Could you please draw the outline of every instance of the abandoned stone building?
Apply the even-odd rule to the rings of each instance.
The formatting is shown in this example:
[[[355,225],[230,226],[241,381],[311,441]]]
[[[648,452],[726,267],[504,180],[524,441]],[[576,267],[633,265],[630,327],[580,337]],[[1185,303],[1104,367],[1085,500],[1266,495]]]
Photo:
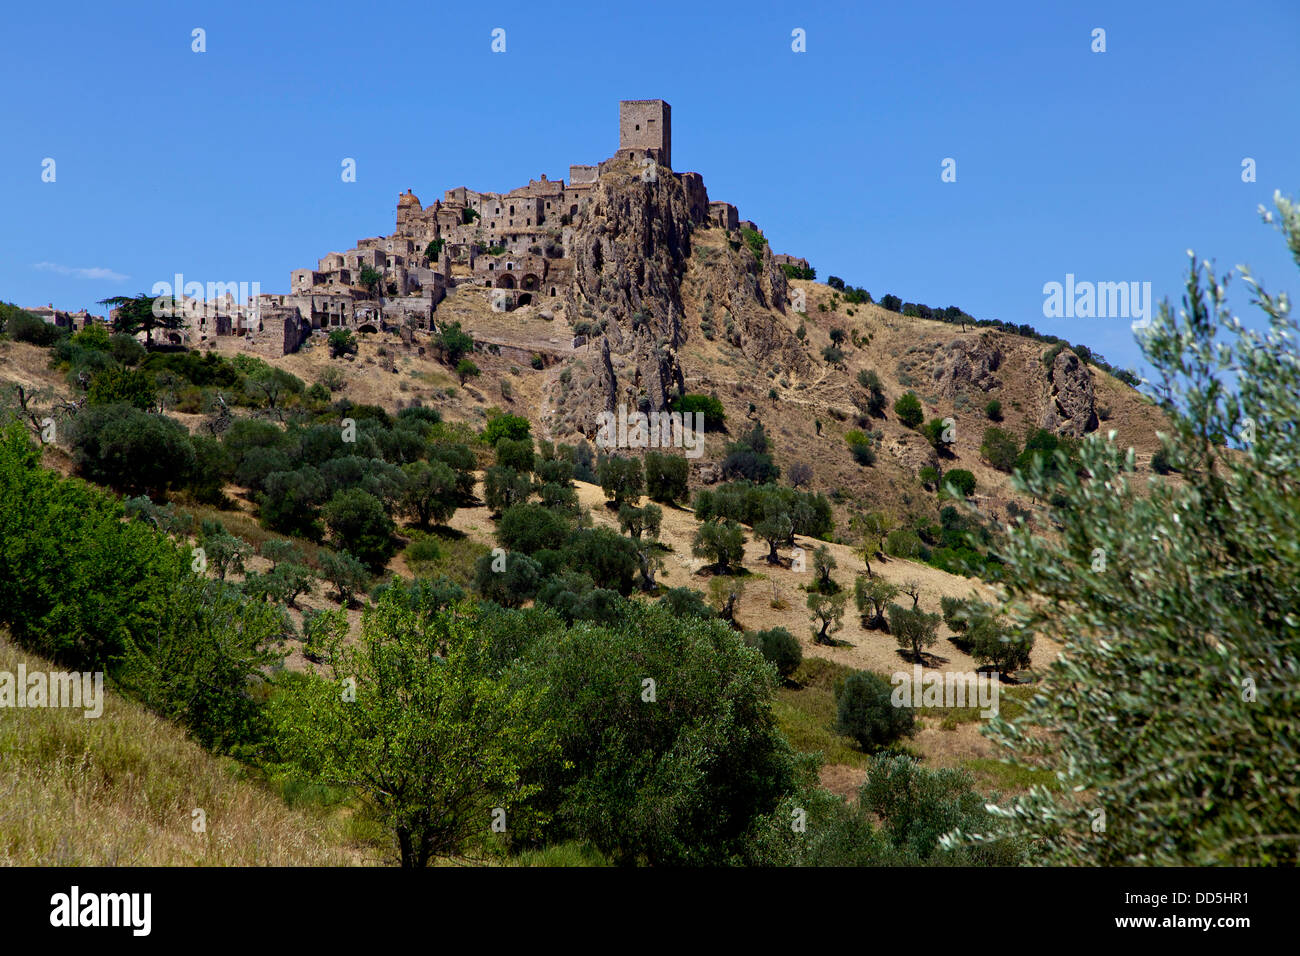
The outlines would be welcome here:
[[[86,325],[94,322],[105,323],[105,316],[90,314],[84,309],[73,312],[58,310],[51,303],[44,306],[30,307],[23,310],[52,325],[75,332],[84,329]]]
[[[197,341],[212,335],[243,334],[252,343],[290,353],[315,331],[341,327],[374,332],[390,326],[433,329],[436,308],[452,288],[465,284],[489,289],[493,309],[507,311],[560,299],[573,279],[572,248],[575,228],[581,225],[585,202],[611,164],[633,163],[672,173],[683,186],[694,222],[730,231],[754,225],[740,219],[735,205],[710,201],[701,176],[695,172],[675,173],[671,166],[671,107],[663,100],[628,100],[619,102],[619,142],[614,156],[596,165],[570,165],[568,182],[541,177],[506,193],[478,192],[463,186],[450,189],[426,207],[411,188],[399,195],[393,234],[359,240],[353,248],[324,255],[313,268],[293,269],[286,294],[263,294],[246,303],[207,303],[202,324],[193,323],[184,338]]]

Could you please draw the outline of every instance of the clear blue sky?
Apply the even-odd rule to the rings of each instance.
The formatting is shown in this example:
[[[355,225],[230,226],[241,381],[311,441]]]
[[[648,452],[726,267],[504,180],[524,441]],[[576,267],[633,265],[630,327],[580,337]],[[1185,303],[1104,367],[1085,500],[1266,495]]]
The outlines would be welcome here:
[[[764,229],[774,249],[808,257],[822,278],[832,273],[871,291],[1033,326],[1091,346],[1120,366],[1139,358],[1126,319],[1044,319],[1042,284],[1065,279],[1151,281],[1156,298],[1179,296],[1187,247],[1228,266],[1249,262],[1271,289],[1300,293],[1282,243],[1254,212],[1275,190],[1300,195],[1300,2],[1282,0],[1236,3],[734,3],[519,4],[223,3],[23,4],[7,8],[0,44],[5,149],[0,150],[0,299],[74,309],[110,295],[139,293],[180,271],[191,281],[259,281],[263,291],[287,291],[289,271],[392,228],[397,194],[410,186],[427,203],[452,186],[501,191],[611,155],[617,143],[617,99],[664,98],[673,105],[673,166],[702,173],[712,199],[729,200]],[[357,159],[357,183],[341,182],[342,158]],[[206,29],[207,53],[191,53],[191,30]],[[945,157],[957,159],[957,183],[939,180]],[[1257,183],[1240,180],[1244,156],[1257,162]],[[807,53],[790,51],[794,28],[806,30]],[[506,53],[489,49],[495,27],[506,29]],[[1095,27],[1106,29],[1106,53],[1090,51]],[[45,157],[56,159],[56,183],[40,181]]]

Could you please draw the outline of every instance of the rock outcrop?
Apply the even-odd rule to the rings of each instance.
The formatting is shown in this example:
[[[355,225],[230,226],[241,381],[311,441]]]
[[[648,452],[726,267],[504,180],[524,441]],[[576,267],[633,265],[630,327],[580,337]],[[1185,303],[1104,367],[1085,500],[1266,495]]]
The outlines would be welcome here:
[[[935,353],[931,361],[931,377],[940,395],[950,400],[961,394],[977,389],[987,393],[1002,384],[996,373],[1001,368],[1004,357],[996,334],[985,332],[975,336],[964,336],[953,339]]]
[[[638,167],[626,164],[605,171],[589,199],[570,240],[575,275],[566,295],[566,314],[598,326],[599,358],[588,362],[587,374],[557,402],[556,410],[572,429],[594,434],[599,413],[622,405],[647,412],[665,408],[672,394],[684,386],[676,349],[684,339],[681,278],[685,271],[694,222],[686,194],[678,180],[664,169],[655,181],[645,182]]]
[[[1070,349],[1066,348],[1058,352],[1047,370],[1039,425],[1060,435],[1078,438],[1098,428],[1099,420],[1096,409],[1095,388],[1090,368]]]

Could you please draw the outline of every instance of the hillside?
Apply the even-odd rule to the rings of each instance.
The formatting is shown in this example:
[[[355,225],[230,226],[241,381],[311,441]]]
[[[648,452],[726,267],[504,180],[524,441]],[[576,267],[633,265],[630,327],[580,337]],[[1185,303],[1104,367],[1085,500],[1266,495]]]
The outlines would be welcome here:
[[[85,719],[80,710],[2,708],[0,721],[0,866],[21,866],[320,866],[361,864],[374,854],[347,835],[344,819],[288,806],[282,796],[249,780],[235,762],[208,754],[174,725],[151,714],[138,703],[108,690],[101,717]],[[0,673],[50,671],[51,663],[17,648],[0,632]],[[194,832],[196,808],[205,812],[205,833]]]

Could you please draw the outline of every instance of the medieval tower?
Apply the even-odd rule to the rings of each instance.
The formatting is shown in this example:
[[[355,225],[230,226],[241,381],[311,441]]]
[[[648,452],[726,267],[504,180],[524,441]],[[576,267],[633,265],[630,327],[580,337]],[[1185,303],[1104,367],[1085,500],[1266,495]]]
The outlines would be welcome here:
[[[624,100],[619,103],[619,153],[630,151],[650,156],[663,166],[671,169],[671,107],[667,102],[657,99],[645,100]]]

